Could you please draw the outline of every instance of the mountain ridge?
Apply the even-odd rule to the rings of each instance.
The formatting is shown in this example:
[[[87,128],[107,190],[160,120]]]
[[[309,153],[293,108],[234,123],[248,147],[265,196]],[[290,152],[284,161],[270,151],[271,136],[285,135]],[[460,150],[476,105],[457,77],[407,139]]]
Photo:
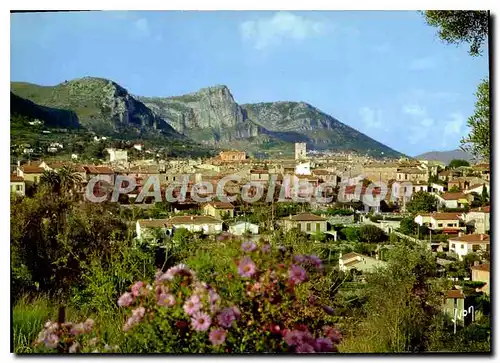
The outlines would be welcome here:
[[[41,106],[70,111],[77,115],[78,122],[84,127],[104,135],[126,133],[142,137],[160,134],[168,138],[181,139],[187,137],[201,143],[215,147],[223,145],[230,147],[232,143],[243,140],[258,145],[263,143],[281,145],[281,143],[306,142],[309,149],[342,151],[350,150],[378,157],[398,157],[404,155],[375,140],[334,118],[308,103],[300,101],[285,101],[238,104],[228,86],[221,84],[204,88],[187,94],[167,97],[145,97],[132,94],[115,82],[103,78],[93,77],[85,77],[63,82],[54,86],[42,86],[26,82],[11,82],[11,92],[15,95],[35,103]]]

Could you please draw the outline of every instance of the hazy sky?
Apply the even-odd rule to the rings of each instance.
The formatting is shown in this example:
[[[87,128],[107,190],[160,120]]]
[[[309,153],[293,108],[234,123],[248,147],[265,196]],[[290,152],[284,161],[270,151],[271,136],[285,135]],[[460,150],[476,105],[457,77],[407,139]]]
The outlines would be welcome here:
[[[224,84],[230,88],[236,101],[242,103],[278,101],[305,101],[373,138],[399,151],[412,155],[433,150],[444,150],[456,148],[461,137],[467,133],[466,121],[473,111],[477,84],[489,74],[487,49],[482,57],[469,57],[466,46],[446,45],[437,38],[436,29],[429,27],[419,13],[411,11],[260,12],[103,12],[11,14],[11,80],[53,85],[70,79],[88,76],[108,78],[127,88],[132,94],[147,96],[171,96],[192,92],[211,85]]]

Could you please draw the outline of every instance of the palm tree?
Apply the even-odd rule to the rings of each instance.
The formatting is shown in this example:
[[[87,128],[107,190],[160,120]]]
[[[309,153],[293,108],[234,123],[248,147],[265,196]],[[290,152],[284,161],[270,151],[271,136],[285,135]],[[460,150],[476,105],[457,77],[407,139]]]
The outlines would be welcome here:
[[[61,183],[61,188],[64,193],[72,193],[75,188],[79,186],[82,181],[82,177],[77,173],[76,173],[74,169],[70,167],[65,166],[59,170],[58,173]]]
[[[56,172],[52,170],[45,170],[40,178],[40,186],[51,192],[51,193],[60,194],[61,190],[61,180],[60,175]]]

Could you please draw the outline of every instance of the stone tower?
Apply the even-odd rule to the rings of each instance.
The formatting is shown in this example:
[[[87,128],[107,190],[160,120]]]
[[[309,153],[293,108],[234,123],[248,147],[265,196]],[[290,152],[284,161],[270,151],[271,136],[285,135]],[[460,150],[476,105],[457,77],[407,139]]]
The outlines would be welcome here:
[[[306,143],[295,143],[295,159],[298,160],[305,159],[306,157]]]

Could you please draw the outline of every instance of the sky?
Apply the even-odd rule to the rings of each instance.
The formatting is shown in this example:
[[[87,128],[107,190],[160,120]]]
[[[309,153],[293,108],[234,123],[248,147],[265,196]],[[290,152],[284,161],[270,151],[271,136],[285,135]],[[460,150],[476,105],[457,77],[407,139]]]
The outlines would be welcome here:
[[[467,118],[474,112],[476,86],[488,75],[488,50],[480,57],[469,56],[467,45],[447,45],[437,37],[436,29],[427,25],[422,15],[414,11],[312,11],[308,12],[230,11],[107,11],[96,12],[11,14],[11,80],[47,85],[54,85],[71,79],[89,76],[111,79],[135,95],[165,97],[194,92],[201,88],[221,84],[228,85],[237,103],[284,101],[301,101],[306,102],[365,134],[407,155],[414,156],[427,151],[455,149],[468,131]]]

